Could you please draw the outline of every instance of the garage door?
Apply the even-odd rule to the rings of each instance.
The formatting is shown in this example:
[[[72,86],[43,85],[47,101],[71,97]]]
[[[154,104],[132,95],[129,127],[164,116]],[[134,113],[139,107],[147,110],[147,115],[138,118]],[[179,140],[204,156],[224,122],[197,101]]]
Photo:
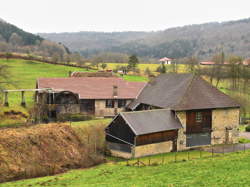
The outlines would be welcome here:
[[[201,133],[197,134],[187,134],[186,145],[188,147],[196,146],[207,145],[211,144],[211,133]]]

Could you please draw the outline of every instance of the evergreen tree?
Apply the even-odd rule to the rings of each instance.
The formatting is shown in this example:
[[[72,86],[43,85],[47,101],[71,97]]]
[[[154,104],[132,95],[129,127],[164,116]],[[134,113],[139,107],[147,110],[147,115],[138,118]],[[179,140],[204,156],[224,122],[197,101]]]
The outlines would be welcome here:
[[[128,69],[133,70],[136,68],[139,63],[139,61],[136,55],[131,55],[129,58],[128,65]]]

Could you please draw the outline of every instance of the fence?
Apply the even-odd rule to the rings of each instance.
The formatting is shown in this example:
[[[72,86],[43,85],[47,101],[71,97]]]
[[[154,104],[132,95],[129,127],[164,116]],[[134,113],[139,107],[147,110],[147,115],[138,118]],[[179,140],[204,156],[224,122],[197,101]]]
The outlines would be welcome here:
[[[196,148],[196,149],[177,152],[174,152],[157,155],[148,156],[139,158],[125,159],[121,160],[117,159],[115,164],[118,164],[126,166],[134,166],[138,167],[149,166],[153,166],[167,164],[180,162],[184,162],[197,159],[206,158],[211,158],[227,156],[228,154],[229,153],[242,151],[240,152],[245,153],[247,149],[250,149],[250,144],[248,143],[244,143],[246,144],[242,144],[220,145],[212,145],[208,147],[202,148]]]

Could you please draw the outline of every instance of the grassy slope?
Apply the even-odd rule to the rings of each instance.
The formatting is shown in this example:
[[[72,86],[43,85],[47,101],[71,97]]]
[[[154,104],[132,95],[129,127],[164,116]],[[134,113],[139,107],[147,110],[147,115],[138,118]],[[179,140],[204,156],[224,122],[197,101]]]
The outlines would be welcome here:
[[[9,71],[11,78],[9,81],[13,83],[13,85],[8,85],[7,89],[26,89],[35,88],[36,84],[36,79],[42,77],[67,77],[69,71],[85,71],[84,69],[80,68],[69,67],[65,66],[48,64],[44,63],[17,59],[11,59],[7,61],[4,59],[0,59],[0,65],[9,65]],[[21,111],[25,113],[27,112],[27,109],[20,106],[21,96],[20,92],[13,92],[9,94],[9,101],[10,107],[0,108],[4,111],[12,109],[16,111]],[[34,92],[25,92],[25,98],[29,108],[32,105]],[[1,120],[0,123],[5,125],[19,123],[24,119],[17,120],[19,119],[7,119],[5,120]],[[1,110],[0,113],[1,115]]]
[[[45,177],[0,184],[0,187],[5,186],[3,187],[31,186],[35,187],[42,186],[54,186],[61,187],[68,186],[72,187],[103,186],[249,186],[250,180],[249,176],[250,174],[250,159],[249,161],[250,152],[248,151],[245,153],[231,153],[223,157],[205,158],[182,162],[164,164],[164,165],[145,167],[128,167],[123,164],[113,164],[111,163],[103,164],[97,167],[81,170],[73,170],[67,173],[49,177]]]

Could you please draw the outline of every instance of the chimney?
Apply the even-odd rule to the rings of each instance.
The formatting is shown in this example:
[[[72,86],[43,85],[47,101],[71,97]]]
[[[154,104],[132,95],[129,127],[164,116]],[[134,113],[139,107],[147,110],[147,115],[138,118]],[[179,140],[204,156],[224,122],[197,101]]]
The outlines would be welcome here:
[[[113,97],[116,98],[118,97],[118,86],[114,85],[113,86]]]

